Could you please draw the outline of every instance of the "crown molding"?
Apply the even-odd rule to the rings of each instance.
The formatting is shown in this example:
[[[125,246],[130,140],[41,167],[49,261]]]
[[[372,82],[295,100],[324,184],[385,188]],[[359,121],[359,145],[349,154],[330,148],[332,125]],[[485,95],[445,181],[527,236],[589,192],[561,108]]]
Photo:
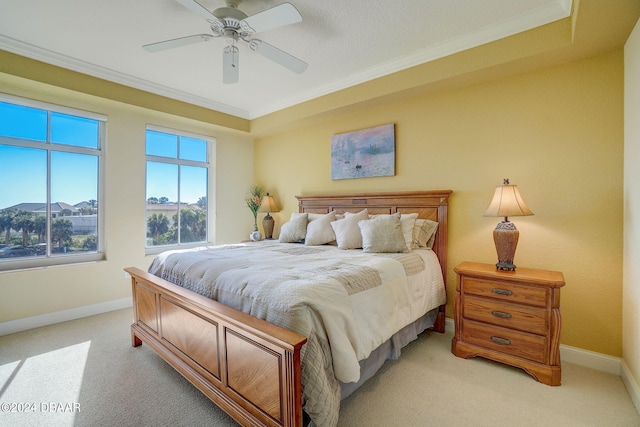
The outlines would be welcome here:
[[[240,109],[205,98],[194,95],[162,85],[158,84],[123,73],[83,61],[26,43],[14,39],[0,34],[0,49],[35,60],[90,76],[162,96],[231,115],[245,119],[249,119],[249,112],[244,109]]]

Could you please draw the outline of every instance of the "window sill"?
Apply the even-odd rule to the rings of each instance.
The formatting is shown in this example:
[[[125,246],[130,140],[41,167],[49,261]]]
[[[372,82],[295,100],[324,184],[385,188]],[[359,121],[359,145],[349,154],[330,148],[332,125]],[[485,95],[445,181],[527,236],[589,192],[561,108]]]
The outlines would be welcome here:
[[[69,255],[55,256],[47,258],[41,258],[33,257],[18,259],[4,260],[0,261],[0,273],[7,273],[41,269],[55,267],[62,267],[86,263],[90,263],[107,260],[104,253],[90,253],[92,254]]]

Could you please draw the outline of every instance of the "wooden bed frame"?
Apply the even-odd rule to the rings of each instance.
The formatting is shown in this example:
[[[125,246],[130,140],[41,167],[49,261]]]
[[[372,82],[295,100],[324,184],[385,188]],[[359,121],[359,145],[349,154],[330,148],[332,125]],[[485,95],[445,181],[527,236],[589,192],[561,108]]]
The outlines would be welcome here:
[[[196,387],[239,423],[246,426],[302,426],[301,350],[306,341],[305,337],[217,302],[159,278],[135,267],[124,268],[132,276],[133,322],[131,328],[132,346],[138,346],[145,342]],[[336,195],[297,196],[300,212],[314,213],[343,212],[358,212],[366,207],[371,214],[392,213],[418,213],[420,218],[431,219],[439,223],[434,250],[438,257],[446,281],[447,239],[447,214],[449,190],[437,191]],[[441,306],[434,330],[444,332],[444,306]]]

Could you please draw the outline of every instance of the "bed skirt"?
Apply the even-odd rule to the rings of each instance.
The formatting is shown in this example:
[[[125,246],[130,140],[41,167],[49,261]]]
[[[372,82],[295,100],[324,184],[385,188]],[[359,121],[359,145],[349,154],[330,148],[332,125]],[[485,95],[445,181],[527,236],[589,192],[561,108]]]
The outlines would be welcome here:
[[[359,381],[354,383],[340,383],[341,389],[341,400],[347,398],[369,379],[374,376],[387,359],[398,359],[401,353],[401,349],[413,341],[417,339],[419,334],[428,329],[434,326],[438,313],[438,308],[430,311],[414,322],[406,326],[394,335],[388,340],[372,352],[368,358],[360,361],[360,367],[361,373]]]

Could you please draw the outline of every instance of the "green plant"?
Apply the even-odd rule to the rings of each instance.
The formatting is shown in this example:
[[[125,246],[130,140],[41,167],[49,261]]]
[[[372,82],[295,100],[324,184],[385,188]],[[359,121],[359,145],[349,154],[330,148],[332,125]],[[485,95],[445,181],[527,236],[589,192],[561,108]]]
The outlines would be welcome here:
[[[245,201],[247,205],[252,212],[254,217],[254,230],[257,230],[257,214],[260,207],[264,191],[262,187],[254,185],[250,188],[249,192],[245,195]]]

